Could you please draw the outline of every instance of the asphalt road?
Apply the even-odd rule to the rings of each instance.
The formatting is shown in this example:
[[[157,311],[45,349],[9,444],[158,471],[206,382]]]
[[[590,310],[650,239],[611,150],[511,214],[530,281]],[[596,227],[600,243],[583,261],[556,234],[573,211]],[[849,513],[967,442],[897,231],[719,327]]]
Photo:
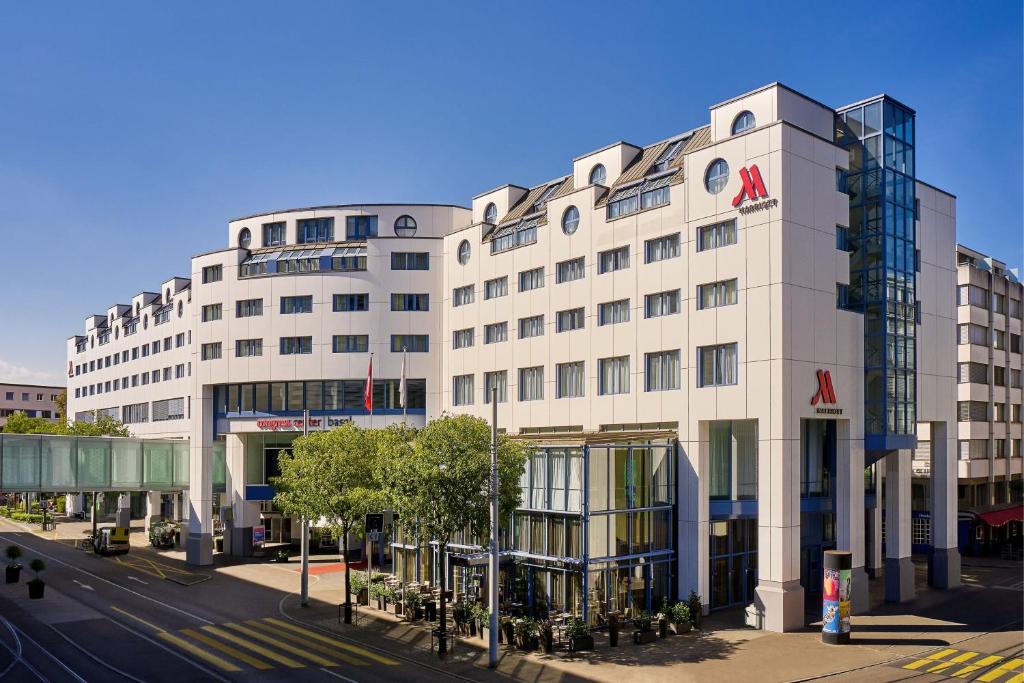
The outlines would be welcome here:
[[[25,582],[32,574],[25,569],[19,584],[0,585],[0,680],[33,681],[135,681],[180,683],[184,681],[343,680],[353,683],[402,680],[437,680],[443,673],[395,654],[290,619],[279,607],[287,592],[205,570],[198,575],[174,574],[174,569],[146,547],[135,547],[123,558],[100,558],[67,542],[45,540],[8,521],[0,519],[0,547],[15,543],[24,549],[23,565],[40,556],[45,562],[46,597],[41,601],[28,601]],[[179,581],[202,581],[188,586],[163,577],[164,573]]]

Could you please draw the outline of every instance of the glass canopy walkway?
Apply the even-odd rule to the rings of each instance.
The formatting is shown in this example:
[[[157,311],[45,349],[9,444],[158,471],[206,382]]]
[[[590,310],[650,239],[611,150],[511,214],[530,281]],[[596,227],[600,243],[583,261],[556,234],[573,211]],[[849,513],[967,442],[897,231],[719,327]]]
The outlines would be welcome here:
[[[188,489],[189,484],[189,442],[185,440],[167,440],[112,437],[75,437],[44,435],[0,434],[0,492],[37,491],[48,492],[131,491],[172,491]],[[223,441],[213,443],[213,492],[224,492],[226,479],[225,445]]]

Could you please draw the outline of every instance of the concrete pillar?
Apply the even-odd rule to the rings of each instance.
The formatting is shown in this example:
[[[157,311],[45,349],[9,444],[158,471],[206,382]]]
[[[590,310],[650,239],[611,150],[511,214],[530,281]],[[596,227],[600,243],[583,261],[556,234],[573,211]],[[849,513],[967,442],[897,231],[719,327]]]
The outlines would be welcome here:
[[[225,528],[225,551],[232,555],[248,557],[253,555],[252,528],[259,525],[261,515],[259,501],[245,501],[245,439],[237,434],[226,434],[226,486],[231,522]]]
[[[908,450],[890,451],[884,458],[886,465],[886,552],[885,575],[885,598],[887,602],[902,602],[914,598],[914,566],[911,559],[911,471],[912,453]]]
[[[801,444],[798,436],[796,439],[772,439],[759,441],[758,468],[758,556],[759,578],[755,594],[755,606],[763,615],[765,630],[780,632],[802,629],[804,625],[804,590],[800,582],[800,478]]]
[[[960,561],[957,530],[958,516],[958,464],[956,456],[956,439],[946,422],[931,423],[931,488],[930,492],[931,538],[932,551],[929,558],[928,575],[929,586],[944,589],[960,586]]]
[[[862,439],[851,439],[851,429],[849,420],[836,420],[837,444],[836,464],[837,472],[835,507],[837,549],[850,551],[852,555],[851,609],[854,614],[864,613],[869,609],[868,576],[865,567],[864,449]]]
[[[130,527],[130,493],[119,493],[117,502],[118,506],[115,521],[115,525],[118,527]]]
[[[65,495],[65,514],[69,516],[84,513],[84,494],[78,493],[70,493]]]
[[[179,492],[175,492],[171,495],[172,505],[172,519],[176,522],[181,522],[183,519],[183,513],[182,494]]]
[[[700,440],[681,443],[678,453],[678,474],[679,480],[677,508],[678,512],[678,547],[688,549],[680,554],[677,593],[680,599],[685,599],[691,590],[697,592],[702,598],[703,610],[707,612],[710,600],[709,517],[709,491],[707,477],[709,449],[709,429],[706,421],[699,426]]]
[[[146,491],[146,503],[145,526],[147,533],[153,523],[162,520],[161,510],[162,498],[160,491]]]
[[[865,564],[866,572],[870,578],[876,579],[882,576],[884,568],[884,558],[882,552],[882,529],[883,491],[882,482],[884,478],[884,468],[881,462],[876,462],[871,466],[874,473],[874,486],[871,492],[874,496],[875,506],[865,510],[866,519]]]
[[[213,405],[213,386],[199,384],[198,376],[194,376],[191,412],[193,418],[190,438],[188,528],[186,547],[186,561],[193,565],[212,565],[213,543],[212,445],[214,428]]]

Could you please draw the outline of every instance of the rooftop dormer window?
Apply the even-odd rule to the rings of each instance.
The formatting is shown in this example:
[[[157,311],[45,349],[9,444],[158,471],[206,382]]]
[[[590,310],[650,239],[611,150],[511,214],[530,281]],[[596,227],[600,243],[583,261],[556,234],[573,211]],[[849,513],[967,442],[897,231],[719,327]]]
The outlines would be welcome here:
[[[683,141],[678,140],[667,147],[661,154],[652,166],[648,173],[653,174],[663,172],[667,169],[675,159],[681,149]]]
[[[541,194],[533,204],[527,214],[535,213],[544,210],[546,203],[558,189],[562,183],[558,182],[547,187]]]
[[[497,219],[497,209],[496,205],[492,202],[487,205],[484,212],[484,222],[492,224],[495,224]]]
[[[742,111],[735,119],[732,126],[732,134],[735,135],[745,132],[755,127],[756,123],[754,115],[749,111]]]
[[[604,165],[599,163],[594,166],[589,175],[589,183],[593,185],[606,185],[606,169]]]

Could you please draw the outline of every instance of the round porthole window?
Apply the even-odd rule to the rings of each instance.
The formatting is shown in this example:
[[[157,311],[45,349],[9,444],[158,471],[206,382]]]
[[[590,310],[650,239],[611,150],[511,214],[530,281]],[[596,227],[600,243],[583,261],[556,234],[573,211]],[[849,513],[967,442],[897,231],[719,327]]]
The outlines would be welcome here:
[[[403,215],[396,220],[394,226],[395,235],[399,237],[412,237],[416,234],[417,226],[416,222],[411,216]]]
[[[466,265],[470,259],[471,253],[471,247],[468,240],[463,240],[459,245],[457,255],[458,260],[461,265]]]
[[[604,185],[606,182],[606,170],[603,164],[596,164],[590,172],[589,180],[591,184]]]
[[[489,203],[485,209],[484,216],[484,222],[492,224],[495,224],[497,219],[497,206],[493,203]]]
[[[244,228],[240,231],[238,241],[239,247],[244,249],[248,249],[251,243],[251,232],[248,228]]]
[[[562,230],[567,235],[571,235],[575,233],[578,227],[580,218],[578,209],[574,206],[570,206],[564,211],[562,219]]]
[[[705,175],[705,183],[707,191],[712,194],[718,194],[724,189],[728,181],[729,167],[727,163],[724,159],[717,159],[709,165]]]

